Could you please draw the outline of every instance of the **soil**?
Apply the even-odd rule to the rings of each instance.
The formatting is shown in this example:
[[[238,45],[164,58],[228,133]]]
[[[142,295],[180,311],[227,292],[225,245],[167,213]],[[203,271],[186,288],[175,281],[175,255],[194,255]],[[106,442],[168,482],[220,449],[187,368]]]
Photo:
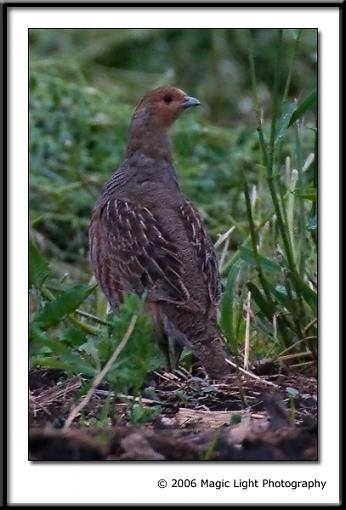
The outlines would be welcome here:
[[[91,398],[69,426],[65,426],[71,411],[89,389],[82,377],[67,378],[65,374],[57,370],[31,370],[29,374],[29,460],[73,460],[88,461],[119,460],[213,461],[285,461],[318,461],[317,406],[317,381],[315,370],[295,372],[284,370],[273,363],[261,364],[246,374],[235,371],[230,377],[216,382],[210,381],[202,371],[198,371],[193,375],[182,368],[173,373],[152,372],[140,399],[111,391],[106,383],[94,390]]]

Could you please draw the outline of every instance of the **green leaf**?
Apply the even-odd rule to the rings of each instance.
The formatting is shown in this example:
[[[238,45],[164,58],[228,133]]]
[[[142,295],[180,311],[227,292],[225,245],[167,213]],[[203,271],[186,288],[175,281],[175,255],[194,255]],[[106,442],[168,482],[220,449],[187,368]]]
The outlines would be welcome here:
[[[265,257],[258,254],[259,261],[261,266],[264,271],[272,272],[273,273],[282,271],[279,264],[270,259]],[[248,248],[242,246],[239,250],[240,258],[245,261],[252,264],[252,265],[256,265],[256,258],[253,252]]]
[[[84,352],[90,356],[98,365],[100,364],[100,360],[98,350],[95,344],[95,339],[93,338],[88,338],[87,342],[83,344],[79,347],[79,352]]]
[[[297,275],[292,275],[292,279],[294,279],[295,283],[304,299],[309,305],[315,313],[317,310],[317,295],[316,291],[315,291]]]
[[[38,368],[50,368],[62,370],[68,373],[71,368],[70,364],[67,362],[60,359],[55,358],[51,357],[47,357],[39,355],[32,356],[30,363],[31,367]]]
[[[91,293],[94,290],[95,286],[80,285],[66,291],[54,300],[46,304],[42,311],[38,314],[34,320],[34,323],[44,329],[48,328],[57,324],[67,316],[76,310],[80,305]]]
[[[123,302],[120,306],[118,312],[113,318],[113,323],[112,336],[108,338],[109,346],[109,352],[112,353],[115,347],[121,340],[127,331],[129,323],[133,316],[137,315],[137,322],[130,339],[111,369],[106,376],[106,380],[115,388],[119,391],[126,392],[130,390],[138,393],[143,386],[143,382],[148,372],[150,371],[151,361],[158,349],[157,344],[152,341],[153,335],[150,321],[143,311],[144,299],[136,295],[125,295]],[[101,339],[103,346],[100,350],[97,343],[98,352],[101,362],[109,360],[102,358],[107,352],[106,336]]]
[[[271,323],[272,319],[273,313],[272,307],[267,301],[264,296],[261,292],[256,286],[256,285],[251,282],[247,282],[247,286],[250,291],[253,298],[259,308],[262,312],[268,319]]]
[[[109,394],[106,399],[104,405],[103,405],[99,414],[97,417],[96,424],[97,427],[105,427],[108,425],[109,419],[111,412],[111,404],[112,398],[113,398],[111,394]]]
[[[34,356],[32,365],[38,365],[43,368],[55,368],[60,369],[65,371],[69,374],[75,374],[73,375],[81,374],[87,377],[94,377],[98,371],[93,367],[83,362],[81,358],[71,353],[67,354],[66,354],[58,358],[54,357]]]
[[[289,121],[288,126],[289,127],[300,118],[304,115],[305,112],[311,108],[315,104],[317,97],[317,89],[314,89],[297,107],[293,113]]]
[[[80,329],[75,327],[67,327],[69,328],[65,328],[61,331],[61,335],[60,340],[74,348],[75,347],[79,348],[78,347],[85,343],[86,339],[86,333]]]
[[[234,413],[236,414],[232,414],[230,418],[230,424],[234,426],[240,424],[242,420],[242,416],[241,413]]]
[[[306,301],[314,311],[315,313],[317,310],[317,292],[312,289],[304,282],[301,285],[301,291],[303,296]]]
[[[222,329],[234,352],[237,352],[237,339],[235,333],[233,313],[233,299],[237,278],[239,274],[241,267],[241,263],[235,263],[231,268],[228,274],[227,281],[225,289],[223,296],[221,307],[221,325]]]
[[[29,288],[34,287],[38,289],[41,287],[42,283],[49,274],[50,270],[47,262],[41,254],[35,244],[30,240],[29,243]]]
[[[276,287],[272,289],[272,291],[275,296],[282,305],[287,307],[289,305],[290,299],[287,292],[286,288],[282,285],[277,285]]]
[[[161,406],[155,406],[150,408],[143,405],[140,403],[138,404],[134,404],[128,411],[128,416],[131,422],[136,425],[146,423],[152,421],[155,417],[159,415],[161,411]]]
[[[46,334],[36,328],[30,328],[30,338],[34,340],[37,343],[46,348],[47,346],[53,354],[58,355],[67,355],[71,354],[71,350],[69,346],[67,346],[62,342],[57,341],[52,339]]]
[[[292,115],[296,108],[296,103],[293,101],[284,104],[284,108],[281,116],[278,122],[276,132],[274,143],[277,144],[282,140],[289,125]]]
[[[255,317],[254,322],[256,329],[262,333],[265,337],[266,338],[271,341],[275,340],[273,335],[272,326],[272,322],[267,322],[267,318],[263,318],[263,320],[259,318],[258,313]]]
[[[61,362],[64,366],[64,369],[70,373],[80,373],[91,377],[95,375],[96,371],[94,367],[84,362],[80,356],[71,352],[71,347],[64,344],[64,343],[51,338],[47,334],[43,332],[34,324],[30,324],[29,331],[30,339],[34,341],[39,346],[50,349],[52,354],[46,357],[41,355],[36,356],[36,363],[43,367],[57,367]]]
[[[312,188],[300,189],[298,188],[293,192],[295,196],[296,196],[316,202],[317,200],[317,190],[316,188]]]

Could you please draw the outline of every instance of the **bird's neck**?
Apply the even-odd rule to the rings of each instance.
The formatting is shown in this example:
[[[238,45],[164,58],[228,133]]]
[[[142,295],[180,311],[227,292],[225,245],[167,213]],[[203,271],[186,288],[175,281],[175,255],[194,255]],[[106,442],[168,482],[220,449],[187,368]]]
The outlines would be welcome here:
[[[135,154],[147,156],[153,159],[167,162],[173,164],[170,138],[167,129],[162,128],[162,126],[156,125],[152,122],[147,121],[147,119],[134,117],[131,126],[128,146],[127,151],[127,159],[135,155]]]

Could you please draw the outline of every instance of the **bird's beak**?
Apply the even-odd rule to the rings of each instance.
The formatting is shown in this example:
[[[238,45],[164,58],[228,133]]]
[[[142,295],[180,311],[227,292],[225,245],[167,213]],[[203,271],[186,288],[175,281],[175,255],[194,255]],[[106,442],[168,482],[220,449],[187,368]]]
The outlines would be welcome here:
[[[186,96],[184,99],[183,103],[182,105],[184,109],[188,108],[192,106],[197,106],[201,104],[199,100],[197,98],[190,96]]]

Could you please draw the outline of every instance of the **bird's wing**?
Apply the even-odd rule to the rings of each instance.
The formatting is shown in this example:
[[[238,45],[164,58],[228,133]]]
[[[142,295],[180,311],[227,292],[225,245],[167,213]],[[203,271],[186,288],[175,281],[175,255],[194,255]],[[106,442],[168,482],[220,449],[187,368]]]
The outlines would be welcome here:
[[[151,300],[166,301],[182,305],[189,301],[189,293],[183,282],[184,269],[178,255],[178,249],[163,233],[157,220],[151,211],[147,208],[126,200],[111,198],[95,211],[91,223],[89,236],[91,258],[97,278],[113,308],[120,303],[122,291],[134,292],[140,295],[146,293]]]
[[[208,286],[209,297],[212,304],[217,305],[220,299],[221,291],[221,285],[216,254],[213,245],[209,239],[202,219],[199,213],[192,204],[192,203],[185,199],[180,208],[180,212],[183,218],[186,232],[190,241],[195,248],[199,263],[200,268],[203,275],[204,279]]]

